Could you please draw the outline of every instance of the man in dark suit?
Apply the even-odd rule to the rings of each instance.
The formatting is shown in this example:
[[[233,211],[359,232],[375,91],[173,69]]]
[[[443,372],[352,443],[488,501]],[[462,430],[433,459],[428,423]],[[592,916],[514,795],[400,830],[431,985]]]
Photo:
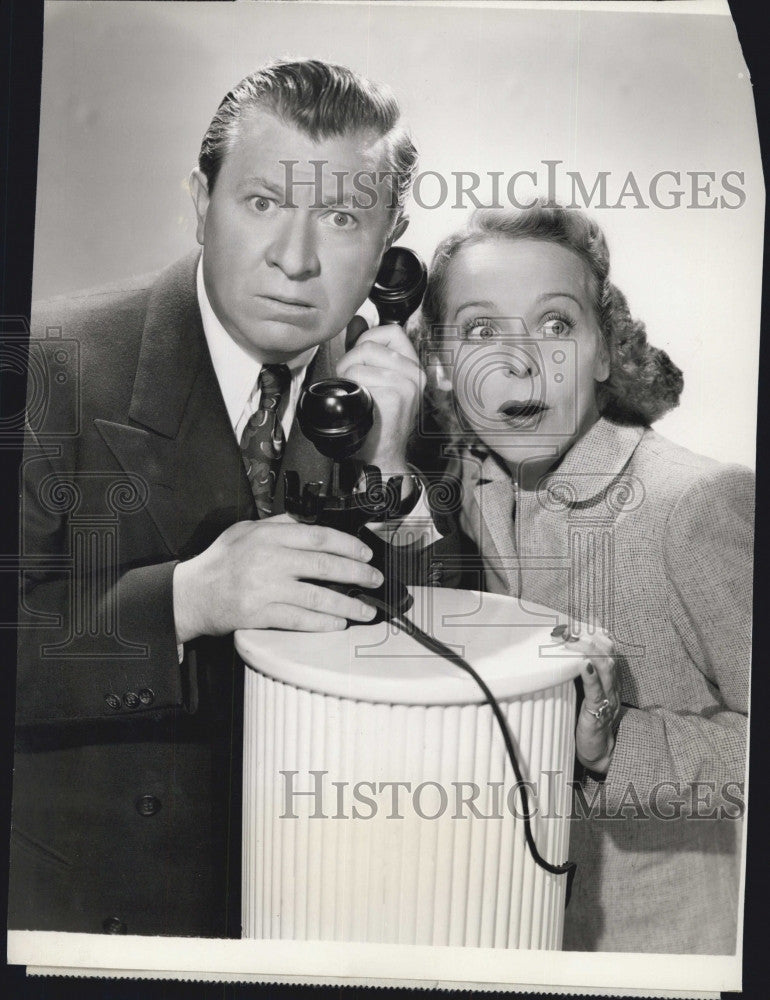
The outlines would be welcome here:
[[[336,373],[368,386],[375,400],[375,424],[360,455],[390,474],[404,473],[401,514],[414,507],[419,485],[409,473],[404,454],[424,379],[414,352],[399,326],[374,327],[343,355],[339,336],[367,296],[384,250],[406,229],[403,206],[417,158],[390,93],[342,68],[308,61],[275,63],[246,78],[223,101],[206,134],[190,181],[202,250],[174,264],[158,278],[47,304],[33,315],[28,412],[30,431],[22,471],[22,587],[10,907],[10,927],[107,933],[239,936],[242,668],[231,644],[235,628],[337,629],[372,616],[372,608],[312,580],[376,586],[382,580],[362,542],[339,531],[298,523],[282,512],[281,470],[296,469],[304,482],[328,477],[328,465],[292,423],[301,385]]]

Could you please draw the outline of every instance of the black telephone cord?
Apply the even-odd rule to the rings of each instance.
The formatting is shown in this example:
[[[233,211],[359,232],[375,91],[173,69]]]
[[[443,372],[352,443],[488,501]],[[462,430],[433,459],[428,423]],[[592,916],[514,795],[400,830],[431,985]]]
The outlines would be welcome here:
[[[507,721],[497,700],[483,679],[471,665],[462,657],[436,638],[427,634],[403,614],[393,613],[386,603],[375,598],[371,594],[366,596],[369,602],[378,606],[388,619],[404,632],[431,652],[458,666],[472,677],[483,693],[486,701],[490,706],[500,729],[508,757],[512,766],[522,798],[524,831],[525,839],[531,855],[536,864],[548,873],[567,876],[566,902],[568,904],[577,864],[569,861],[555,866],[542,857],[536,845],[531,825],[531,812],[528,787],[525,783],[519,764]]]

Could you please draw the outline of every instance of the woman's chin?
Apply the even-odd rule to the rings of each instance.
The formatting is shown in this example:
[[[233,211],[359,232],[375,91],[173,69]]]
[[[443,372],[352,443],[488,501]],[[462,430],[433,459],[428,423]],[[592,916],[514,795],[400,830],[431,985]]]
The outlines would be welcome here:
[[[556,462],[572,443],[557,435],[547,436],[540,435],[527,437],[514,441],[501,439],[487,442],[494,450],[507,464],[517,467],[523,464],[534,463],[540,464],[545,461]]]

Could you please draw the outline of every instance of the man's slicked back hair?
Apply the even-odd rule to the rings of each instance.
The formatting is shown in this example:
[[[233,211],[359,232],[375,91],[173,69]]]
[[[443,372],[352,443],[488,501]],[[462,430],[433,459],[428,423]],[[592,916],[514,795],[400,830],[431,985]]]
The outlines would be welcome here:
[[[241,122],[246,115],[264,110],[303,132],[314,141],[341,136],[354,132],[371,132],[386,139],[386,160],[384,169],[392,174],[393,196],[391,200],[395,219],[401,216],[417,167],[417,152],[407,131],[400,123],[400,110],[395,97],[388,87],[371,81],[345,67],[311,59],[275,61],[247,76],[224,97],[202,141],[198,162],[212,192],[225,155],[238,135]]]

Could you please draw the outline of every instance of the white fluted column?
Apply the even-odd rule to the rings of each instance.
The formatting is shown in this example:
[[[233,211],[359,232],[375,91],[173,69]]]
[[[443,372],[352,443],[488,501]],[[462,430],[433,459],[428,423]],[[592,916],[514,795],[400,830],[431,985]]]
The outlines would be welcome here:
[[[350,629],[325,648],[323,635],[309,638],[283,637],[291,653],[291,666],[275,650],[276,633],[242,633],[238,648],[255,669],[246,670],[244,771],[243,934],[247,937],[550,949],[561,947],[566,876],[549,874],[535,864],[525,842],[522,801],[493,712],[466,676],[458,687],[458,667],[415,651],[413,641],[380,625],[384,641],[372,643],[374,630]],[[570,787],[574,756],[575,676],[580,662],[557,645],[535,612],[518,609],[519,621],[498,620],[501,613],[513,614],[510,599],[483,595],[488,601],[483,611],[474,610],[475,626],[444,628],[443,640],[463,639],[464,652],[496,692],[513,736],[524,778],[533,784],[533,833],[541,855],[556,865],[567,860]],[[448,621],[445,608],[431,623]],[[368,678],[373,700],[365,699]],[[525,655],[540,662],[523,664]]]

